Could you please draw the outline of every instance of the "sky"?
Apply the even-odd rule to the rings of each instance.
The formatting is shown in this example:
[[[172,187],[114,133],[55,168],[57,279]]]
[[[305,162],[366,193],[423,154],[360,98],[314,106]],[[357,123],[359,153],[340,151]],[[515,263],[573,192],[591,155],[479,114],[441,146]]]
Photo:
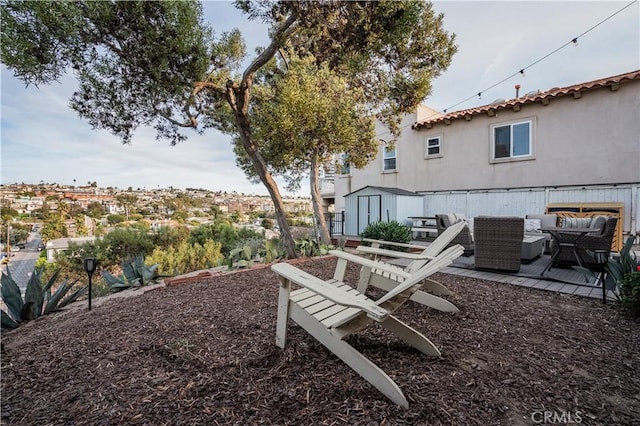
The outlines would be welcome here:
[[[609,17],[632,2],[620,1],[517,2],[513,1],[441,1],[433,3],[435,11],[444,14],[444,29],[456,34],[457,53],[448,69],[432,83],[432,93],[423,103],[437,110],[455,111],[515,97],[515,84],[521,84],[520,94],[576,84],[629,72],[640,68],[640,9],[638,1],[604,22]],[[200,188],[266,196],[264,185],[250,183],[235,163],[230,138],[212,130],[201,136],[191,132],[187,141],[171,148],[167,142],[156,141],[153,129],[138,129],[131,145],[124,145],[106,130],[94,130],[69,107],[69,100],[77,85],[71,75],[47,86],[27,87],[2,65],[1,70],[0,183],[50,183],[81,185],[96,181],[99,187],[136,188]],[[251,56],[254,47],[267,45],[267,28],[259,23],[250,21],[228,1],[209,1],[204,3],[205,18],[217,34],[238,27],[242,32]],[[300,192],[291,195],[308,195],[308,181],[303,181]],[[286,195],[283,183],[279,180],[281,192]],[[570,41],[577,36],[577,45]]]

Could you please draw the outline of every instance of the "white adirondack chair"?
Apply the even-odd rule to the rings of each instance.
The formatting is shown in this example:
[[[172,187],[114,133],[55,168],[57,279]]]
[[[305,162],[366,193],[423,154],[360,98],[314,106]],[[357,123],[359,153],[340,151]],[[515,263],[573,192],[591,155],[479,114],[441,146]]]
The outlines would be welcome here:
[[[371,242],[373,246],[358,246],[357,251],[379,261],[380,257],[412,260],[405,268],[393,265],[386,269],[362,267],[358,289],[363,294],[369,285],[389,291],[413,273],[432,260],[449,245],[465,226],[465,222],[459,222],[447,228],[428,246],[421,246],[377,240],[365,239],[365,241]],[[460,310],[455,305],[439,296],[445,296],[452,295],[452,292],[439,282],[426,278],[423,287],[412,296],[411,300],[429,307],[445,312],[457,312]],[[421,252],[402,252],[379,248],[383,245],[394,245],[414,249],[421,249]]]
[[[427,355],[439,357],[441,353],[432,342],[422,334],[393,316],[394,312],[420,288],[424,279],[446,266],[463,253],[463,247],[458,245],[446,250],[421,268],[414,272],[381,298],[374,301],[342,281],[349,261],[368,267],[384,270],[388,265],[356,255],[346,253],[338,259],[333,279],[324,281],[287,263],[279,263],[272,266],[272,270],[278,274],[280,283],[277,320],[276,345],[285,348],[287,327],[289,317],[381,392],[394,402],[408,408],[408,402],[398,386],[386,373],[343,339],[373,323],[377,323],[392,332],[405,342]],[[291,290],[292,282],[302,288]],[[341,253],[332,250],[331,254]]]

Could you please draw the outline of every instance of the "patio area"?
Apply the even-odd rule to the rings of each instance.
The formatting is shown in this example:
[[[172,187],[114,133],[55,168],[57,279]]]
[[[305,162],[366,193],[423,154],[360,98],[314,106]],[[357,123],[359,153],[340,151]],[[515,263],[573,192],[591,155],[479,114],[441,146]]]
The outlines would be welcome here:
[[[474,264],[475,260],[474,256],[462,256],[455,260],[452,265],[443,269],[444,273],[511,284],[518,286],[592,298],[602,299],[602,288],[594,282],[593,277],[588,277],[588,282],[585,282],[585,275],[572,268],[552,268],[541,276],[541,272],[547,267],[550,261],[550,254],[544,254],[527,263],[521,263],[520,270],[516,272],[493,270],[476,269]],[[360,242],[359,237],[349,237],[347,241],[346,250],[353,251]],[[411,240],[411,244],[427,246],[430,241],[422,240]],[[403,260],[393,260],[389,263],[405,266],[408,262]],[[612,292],[607,291],[607,300],[616,300]]]
[[[542,255],[530,263],[522,263],[519,272],[481,270],[474,268],[474,256],[457,258],[453,265],[442,271],[451,274],[507,283],[519,286],[587,297],[602,299],[602,287],[596,284],[592,277],[588,277],[588,282],[585,282],[585,275],[571,268],[552,268],[541,276],[541,272],[546,268],[550,260],[550,255]],[[607,300],[615,300],[615,296],[609,291],[607,295]]]

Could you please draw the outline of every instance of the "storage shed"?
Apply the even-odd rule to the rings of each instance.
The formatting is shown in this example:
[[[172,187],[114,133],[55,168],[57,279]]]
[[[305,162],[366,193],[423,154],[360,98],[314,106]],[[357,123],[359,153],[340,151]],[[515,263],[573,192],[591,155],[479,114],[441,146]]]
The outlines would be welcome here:
[[[345,195],[345,220],[343,234],[348,235],[358,235],[365,229],[368,224],[380,221],[390,221],[395,220],[406,225],[412,225],[411,216],[421,216],[423,212],[423,198],[421,194],[397,188],[372,186],[367,186]]]

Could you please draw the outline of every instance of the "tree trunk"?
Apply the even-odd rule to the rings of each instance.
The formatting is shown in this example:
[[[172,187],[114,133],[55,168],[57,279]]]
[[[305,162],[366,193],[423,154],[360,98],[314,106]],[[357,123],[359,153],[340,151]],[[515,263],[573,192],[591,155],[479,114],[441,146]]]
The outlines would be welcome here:
[[[297,254],[294,240],[286,218],[286,214],[283,201],[277,185],[272,175],[267,168],[264,160],[258,150],[255,144],[250,137],[250,125],[247,115],[235,108],[236,116],[236,122],[239,132],[241,142],[249,157],[256,172],[267,189],[273,202],[276,214],[276,218],[280,229],[281,240],[285,248],[288,258],[296,258]],[[242,97],[242,92],[240,92],[238,98]],[[230,102],[233,108],[235,103]]]
[[[295,29],[296,14],[292,13],[285,21],[280,24],[271,37],[272,41],[245,70],[240,85],[236,87],[231,79],[227,82],[225,94],[229,105],[234,112],[236,124],[242,145],[250,159],[255,170],[261,181],[267,189],[273,202],[276,213],[276,218],[280,229],[281,239],[287,253],[287,258],[296,258],[297,254],[294,240],[287,222],[284,206],[278,187],[264,160],[251,136],[251,129],[249,119],[249,104],[253,79],[257,71],[273,58],[281,44]]]
[[[321,208],[321,202],[322,200],[320,195],[319,186],[318,170],[319,168],[317,155],[314,155],[311,160],[310,181],[310,188],[313,210],[315,218],[315,222],[318,229],[321,242],[325,244],[331,244],[331,238],[324,215]]]

